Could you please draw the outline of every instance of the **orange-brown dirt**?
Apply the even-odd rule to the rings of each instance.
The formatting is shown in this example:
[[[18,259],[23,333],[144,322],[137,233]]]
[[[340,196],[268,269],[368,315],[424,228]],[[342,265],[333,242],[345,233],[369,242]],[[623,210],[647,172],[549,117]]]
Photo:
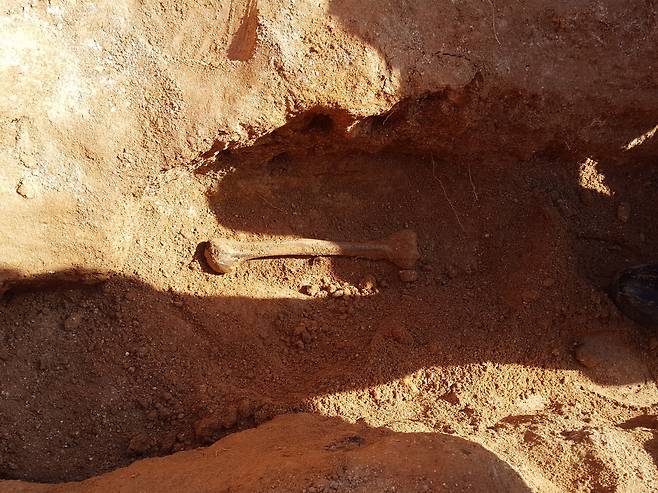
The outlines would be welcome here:
[[[416,492],[453,491],[456,486],[475,492],[523,493],[530,491],[516,471],[483,447],[458,437],[435,433],[398,433],[382,429],[373,429],[362,423],[348,424],[339,419],[306,414],[297,414],[279,417],[257,429],[231,435],[204,449],[180,453],[166,458],[140,461],[127,468],[79,483],[68,483],[60,485],[31,485],[11,481],[0,485],[2,493],[47,493],[160,491],[165,492],[187,491],[194,493],[213,491],[252,492],[276,492],[303,491],[311,493],[335,491],[368,492],[412,491]]]
[[[2,7],[7,35],[0,42],[0,121],[1,197],[0,320],[0,491],[179,491],[294,491],[654,491],[658,480],[658,337],[624,318],[605,293],[616,272],[631,264],[658,261],[657,193],[658,25],[654,1],[546,2],[371,2],[357,1],[285,2],[141,2],[125,0],[95,10],[70,2]],[[203,257],[204,244],[213,237],[250,240],[302,237],[355,241],[382,238],[404,227],[417,232],[421,257],[415,273],[402,274],[391,263],[342,258],[281,258],[246,261],[228,275],[213,274]],[[41,63],[57,52],[50,71]]]

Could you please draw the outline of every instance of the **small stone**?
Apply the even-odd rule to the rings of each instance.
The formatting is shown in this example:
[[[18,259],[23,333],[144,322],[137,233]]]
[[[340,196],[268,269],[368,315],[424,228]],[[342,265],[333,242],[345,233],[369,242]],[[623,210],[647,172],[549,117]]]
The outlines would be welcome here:
[[[223,428],[223,423],[218,417],[212,416],[207,416],[196,421],[193,425],[196,438],[201,441],[206,442],[211,442],[216,434]]]
[[[630,218],[631,210],[630,204],[626,202],[621,202],[623,203],[620,203],[617,209],[617,219],[623,223],[627,223],[628,222]]]
[[[317,285],[306,285],[302,287],[302,292],[308,295],[309,296],[314,297],[319,293],[320,289]]]
[[[27,199],[35,198],[36,192],[36,187],[31,181],[23,179],[19,184],[16,190],[18,194]]]
[[[331,284],[327,286],[325,286],[325,289],[328,293],[333,294],[338,288],[335,284]]]
[[[344,294],[345,294],[343,289],[338,289],[332,292],[332,297],[337,298],[344,296]]]
[[[153,445],[151,441],[145,434],[141,433],[137,433],[131,437],[128,447],[128,451],[133,455],[144,455],[150,450]]]
[[[225,429],[229,429],[235,427],[239,420],[239,407],[237,404],[233,404],[228,406],[224,413],[222,424]]]
[[[368,274],[359,282],[359,288],[363,290],[371,290],[376,286],[377,282],[375,276]]]
[[[247,398],[242,398],[239,403],[237,408],[238,416],[242,419],[248,418],[253,415],[254,411],[254,404],[251,400]]]
[[[400,270],[399,272],[399,276],[402,281],[408,283],[414,282],[418,280],[418,275],[417,271],[413,270]]]

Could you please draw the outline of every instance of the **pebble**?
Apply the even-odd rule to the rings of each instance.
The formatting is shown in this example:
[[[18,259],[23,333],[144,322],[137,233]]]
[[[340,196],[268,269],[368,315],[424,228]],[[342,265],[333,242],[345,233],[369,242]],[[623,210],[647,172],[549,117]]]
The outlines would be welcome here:
[[[344,296],[345,293],[344,293],[343,289],[338,289],[331,292],[333,297],[336,298],[338,298]]]
[[[621,203],[620,203],[617,209],[617,217],[622,223],[626,223],[629,221],[631,212],[631,208],[629,203],[627,202],[623,202]]]
[[[143,455],[149,451],[152,446],[150,439],[146,435],[141,433],[136,433],[138,434],[133,435],[129,442],[128,449],[131,454],[136,455]]]
[[[417,271],[413,270],[400,270],[399,272],[399,276],[402,281],[408,283],[414,282],[418,280],[418,275]]]
[[[238,416],[243,419],[249,417],[253,415],[254,409],[254,404],[249,398],[244,398],[239,401],[238,406]]]
[[[319,286],[315,285],[304,285],[302,289],[304,293],[308,295],[309,296],[314,297],[318,294],[320,290]]]
[[[377,282],[375,276],[368,274],[359,282],[359,288],[363,290],[371,290],[376,286]]]
[[[193,425],[195,435],[197,439],[206,442],[212,441],[214,435],[220,431],[223,427],[221,420],[214,416],[207,416],[196,421]]]

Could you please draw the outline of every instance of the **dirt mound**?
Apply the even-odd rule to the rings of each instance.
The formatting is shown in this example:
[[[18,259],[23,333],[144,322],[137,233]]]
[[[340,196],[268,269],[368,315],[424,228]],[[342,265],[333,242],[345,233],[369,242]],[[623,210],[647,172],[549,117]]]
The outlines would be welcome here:
[[[142,461],[126,468],[82,482],[49,486],[10,482],[0,483],[0,491],[8,493],[105,492],[157,491],[162,493],[179,491],[182,485],[191,493],[213,491],[258,492],[302,492],[315,493],[337,491],[363,492],[384,491],[426,492],[443,490],[458,491],[520,493],[530,491],[522,479],[506,464],[481,446],[460,438],[434,433],[401,434],[382,429],[373,429],[362,424],[350,425],[338,419],[303,414],[279,417],[256,429],[234,434],[205,449],[179,453],[166,458]]]

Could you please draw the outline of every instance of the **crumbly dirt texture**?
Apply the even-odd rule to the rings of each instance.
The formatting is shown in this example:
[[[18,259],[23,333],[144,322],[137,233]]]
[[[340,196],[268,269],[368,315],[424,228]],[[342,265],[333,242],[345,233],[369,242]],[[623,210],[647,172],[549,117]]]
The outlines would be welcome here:
[[[10,2],[0,8],[0,294],[0,491],[175,491],[183,482],[192,491],[418,491],[651,492],[658,483],[658,336],[623,317],[605,292],[617,272],[629,265],[658,261],[658,70],[658,5],[653,1],[416,1],[212,1]],[[277,241],[302,237],[344,241],[377,240],[403,228],[416,231],[421,258],[415,269],[402,271],[387,262],[348,258],[278,258],[245,261],[227,275],[213,274],[202,254],[210,238]]]

